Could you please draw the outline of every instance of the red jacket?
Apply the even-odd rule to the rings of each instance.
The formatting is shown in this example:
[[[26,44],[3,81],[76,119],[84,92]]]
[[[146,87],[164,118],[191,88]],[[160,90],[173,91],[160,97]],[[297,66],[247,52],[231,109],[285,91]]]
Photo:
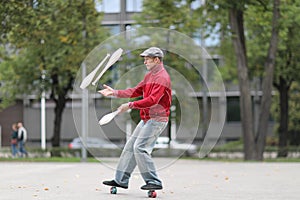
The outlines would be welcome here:
[[[129,104],[130,108],[135,109],[140,109],[140,116],[142,120],[146,121],[150,119],[154,119],[158,121],[168,121],[168,117],[170,113],[170,108],[172,99],[171,90],[171,83],[169,75],[163,66],[163,64],[159,64],[152,69],[145,75],[143,80],[139,84],[133,88],[131,88],[124,90],[115,90],[115,96],[122,98],[130,98],[143,97],[143,99],[132,102]]]

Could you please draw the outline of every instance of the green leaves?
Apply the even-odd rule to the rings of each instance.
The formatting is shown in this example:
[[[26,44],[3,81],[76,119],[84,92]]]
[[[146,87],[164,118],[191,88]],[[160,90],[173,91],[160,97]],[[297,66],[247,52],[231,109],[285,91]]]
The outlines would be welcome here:
[[[101,30],[99,14],[95,9],[93,0],[70,1],[58,0],[45,0],[33,1],[21,0],[19,1],[5,1],[1,7],[1,19],[5,25],[3,31],[1,28],[1,35],[3,35],[1,42],[3,46],[0,51],[3,62],[0,63],[0,68],[8,70],[8,72],[1,70],[0,81],[3,85],[0,91],[11,91],[11,94],[39,94],[41,82],[41,74],[44,69],[46,72],[46,89],[50,87],[54,82],[51,78],[55,74],[58,78],[57,87],[63,87],[65,90],[55,90],[66,92],[70,90],[72,85],[68,82],[73,80],[81,63],[89,51],[93,48],[105,37],[107,31]],[[17,83],[21,83],[22,87],[12,87]],[[86,31],[86,38],[83,37],[83,31]],[[9,48],[6,47],[9,42]],[[66,86],[69,86],[66,91]],[[5,74],[9,72],[9,75]]]
[[[185,33],[189,35],[195,31],[196,29],[200,27],[199,21],[199,15],[195,11],[191,9],[191,1],[184,2],[180,0],[155,0],[157,1],[149,0],[143,0],[143,12],[134,16],[137,23],[147,27],[151,26],[154,27],[169,28]]]

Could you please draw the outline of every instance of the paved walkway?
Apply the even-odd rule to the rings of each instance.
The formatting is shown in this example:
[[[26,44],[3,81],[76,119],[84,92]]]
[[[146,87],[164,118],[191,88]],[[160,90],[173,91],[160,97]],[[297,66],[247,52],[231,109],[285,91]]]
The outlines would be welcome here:
[[[167,158],[155,158],[159,175],[163,181],[164,185],[164,189],[158,192],[157,199],[172,200],[253,200],[298,200],[300,197],[300,164],[296,163],[233,163],[213,162],[190,160],[174,160]],[[128,190],[119,189],[118,194],[114,195],[109,193],[109,187],[106,187],[101,184],[102,180],[111,179],[114,174],[113,170],[117,161],[116,157],[104,159],[104,164],[96,163],[24,163],[0,162],[0,200],[14,200],[18,199],[23,200],[39,199],[48,200],[103,200],[116,199],[120,200],[147,199],[147,191],[143,191],[139,189],[143,182],[138,173],[133,174]]]

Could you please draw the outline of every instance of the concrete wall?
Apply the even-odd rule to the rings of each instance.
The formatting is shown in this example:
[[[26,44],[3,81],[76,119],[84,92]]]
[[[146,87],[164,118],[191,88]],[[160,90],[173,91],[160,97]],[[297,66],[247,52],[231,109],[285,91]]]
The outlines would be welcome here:
[[[9,146],[12,132],[12,124],[18,122],[22,122],[23,120],[23,102],[21,101],[17,101],[16,104],[13,105],[1,111],[0,112],[0,116],[1,136],[1,142],[0,146]]]
[[[28,131],[28,138],[29,142],[39,145],[41,136],[41,120],[40,113],[41,113],[39,101],[29,102],[31,101],[26,101],[25,106],[20,100],[17,104],[0,112],[0,124],[2,127],[2,146],[8,146],[11,132],[11,124],[17,121],[23,121]],[[88,119],[89,128],[88,137],[96,137],[107,138],[113,141],[124,142],[126,138],[126,123],[130,122],[132,131],[134,129],[136,124],[131,120],[130,115],[126,113],[116,117],[112,122],[105,126],[101,126],[97,123],[100,117],[107,113],[111,112],[111,100],[106,98],[104,99],[89,99],[89,115]],[[72,106],[72,102],[68,103],[64,111],[61,128],[61,134],[62,146],[66,145],[70,140],[81,135],[81,105],[80,100],[73,100],[73,109]],[[212,98],[213,103],[210,102],[208,106],[210,108],[212,103],[215,106],[213,115],[209,110],[209,121],[211,128],[210,137],[213,138],[219,136],[217,128],[222,118],[219,116],[227,113],[221,113],[221,106],[225,106],[219,100],[218,98]],[[240,122],[225,122],[220,139],[224,141],[229,140],[234,140],[240,138],[242,135]],[[54,119],[54,103],[47,101],[46,106],[46,131],[47,145],[50,146],[50,141],[53,135]],[[197,142],[199,142],[203,139],[202,126],[200,126],[196,132],[189,127],[184,127],[178,134],[177,139],[189,141],[192,139]],[[273,132],[274,123],[270,122],[267,135],[272,136]],[[169,136],[169,127],[163,132],[162,136]],[[177,124],[177,131],[180,124]],[[199,117],[201,121],[203,116]],[[200,109],[200,116],[201,114],[201,107]]]
[[[107,113],[111,112],[111,109],[107,105],[100,107],[101,106],[95,107],[95,105],[90,103],[89,108],[88,124],[89,129],[88,136],[91,137],[108,137],[113,140],[124,140],[126,136],[122,131],[125,125],[123,122],[124,120],[122,116],[116,117],[117,121],[112,121],[112,123],[102,127],[97,123],[100,117]],[[61,139],[64,143],[64,141],[69,141],[78,136],[81,135],[81,106],[80,101],[75,102],[72,109],[72,102],[68,103],[64,111],[61,124]],[[28,106],[24,107],[24,123],[28,131],[28,140],[35,142],[39,142],[41,133],[41,119],[40,115],[41,111],[39,101]],[[50,102],[46,102],[46,137],[49,142],[53,136],[54,118],[54,104]],[[104,135],[109,133],[109,135],[107,136]]]

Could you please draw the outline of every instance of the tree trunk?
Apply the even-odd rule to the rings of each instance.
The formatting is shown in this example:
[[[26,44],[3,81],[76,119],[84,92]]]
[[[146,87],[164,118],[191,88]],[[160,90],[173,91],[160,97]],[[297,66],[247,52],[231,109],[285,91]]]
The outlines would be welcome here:
[[[279,146],[278,153],[277,157],[287,157],[288,153],[287,145],[288,143],[288,115],[289,111],[288,110],[288,106],[289,102],[288,101],[289,85],[285,79],[281,77],[279,79],[279,83],[278,87],[280,98],[280,113],[279,132],[279,141],[278,148]]]
[[[59,147],[60,145],[60,144],[61,126],[63,113],[65,106],[66,99],[62,97],[60,97],[56,102],[55,110],[54,127],[52,141],[52,146],[55,147]]]
[[[245,160],[256,160],[256,147],[255,143],[253,117],[251,97],[250,87],[248,75],[248,70],[246,54],[246,47],[244,34],[243,15],[243,11],[233,8],[229,9],[229,18],[232,35],[232,39],[234,47],[237,60],[238,73],[240,96],[240,101],[241,115],[242,127],[244,146],[244,156]]]
[[[54,127],[52,139],[52,146],[55,147],[59,147],[60,145],[61,125],[63,113],[67,100],[67,95],[68,93],[72,88],[73,81],[74,79],[70,72],[68,73],[70,73],[68,82],[67,83],[64,87],[59,87],[59,79],[57,73],[53,73],[51,76],[52,81],[51,98],[55,103],[56,104],[54,112],[55,112]]]
[[[272,97],[273,76],[274,72],[275,64],[275,59],[277,50],[279,26],[280,10],[279,12],[280,0],[274,0],[273,11],[272,29],[272,33],[268,52],[265,64],[265,72],[263,81],[262,90],[263,94],[261,104],[261,110],[259,120],[257,136],[257,143],[258,159],[263,161],[263,156],[268,128],[268,124],[270,115],[270,109]]]

